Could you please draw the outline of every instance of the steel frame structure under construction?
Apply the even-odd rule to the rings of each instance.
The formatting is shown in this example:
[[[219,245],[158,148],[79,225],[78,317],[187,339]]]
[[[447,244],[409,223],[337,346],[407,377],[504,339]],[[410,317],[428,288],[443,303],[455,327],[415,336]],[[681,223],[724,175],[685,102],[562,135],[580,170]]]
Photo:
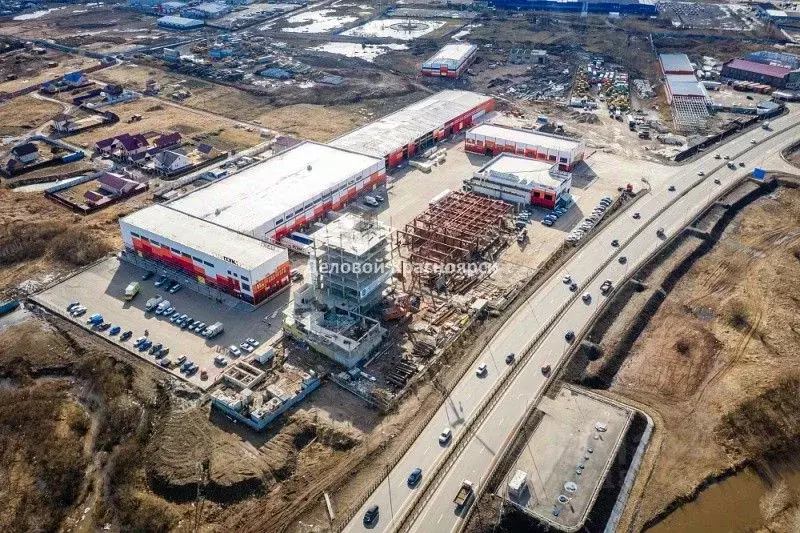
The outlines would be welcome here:
[[[416,217],[401,230],[397,230],[397,236],[400,246],[400,257],[411,262],[412,266],[426,266],[435,268],[462,262],[471,262],[480,258],[497,240],[503,228],[503,220],[512,209],[511,205],[501,201],[483,197],[470,193],[455,191],[433,204],[424,212]]]

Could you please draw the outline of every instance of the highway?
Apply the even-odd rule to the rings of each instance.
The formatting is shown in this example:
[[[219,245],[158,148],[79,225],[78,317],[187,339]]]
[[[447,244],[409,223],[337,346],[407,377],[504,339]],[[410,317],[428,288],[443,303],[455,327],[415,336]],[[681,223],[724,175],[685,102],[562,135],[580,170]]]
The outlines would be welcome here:
[[[665,185],[655,188],[629,210],[641,213],[640,219],[633,219],[630,212],[624,212],[599,231],[569,260],[560,273],[549,280],[514,312],[476,361],[488,363],[489,372],[484,378],[468,371],[413,444],[346,527],[345,531],[393,531],[402,523],[411,531],[442,532],[456,530],[463,523],[452,501],[463,479],[470,479],[480,488],[491,471],[495,460],[532,404],[537,402],[548,381],[540,369],[547,363],[555,369],[565,358],[571,346],[564,338],[566,330],[574,330],[579,337],[603,301],[598,287],[606,278],[617,284],[663,244],[664,240],[656,236],[656,228],[663,227],[668,238],[680,230],[725,188],[753,168],[780,159],[778,152],[797,139],[800,121],[795,111],[773,121],[771,131],[760,129],[747,132],[695,161],[676,169],[672,182],[676,189],[670,192]],[[520,353],[541,333],[545,334],[482,419],[478,418],[492,388],[512,370],[503,360],[508,352]],[[429,475],[445,458],[461,437],[466,439],[452,465],[433,479]],[[376,503],[379,507],[379,519],[370,526],[363,526],[364,511]],[[409,472],[418,467],[422,469],[422,481],[414,488],[409,488],[406,482]],[[453,439],[445,446],[439,446],[438,436],[444,427],[452,427]],[[568,273],[581,287],[573,293],[560,279]],[[736,171],[726,168],[727,161],[714,159],[716,153],[730,156],[737,164]],[[591,293],[591,300],[585,304],[579,296],[584,292]],[[464,436],[465,427],[475,420],[479,422]],[[610,245],[613,239],[619,240],[620,247]],[[628,258],[624,264],[617,259],[621,256]],[[781,129],[792,126],[789,131],[779,133]],[[740,161],[745,163],[745,169],[738,166]]]

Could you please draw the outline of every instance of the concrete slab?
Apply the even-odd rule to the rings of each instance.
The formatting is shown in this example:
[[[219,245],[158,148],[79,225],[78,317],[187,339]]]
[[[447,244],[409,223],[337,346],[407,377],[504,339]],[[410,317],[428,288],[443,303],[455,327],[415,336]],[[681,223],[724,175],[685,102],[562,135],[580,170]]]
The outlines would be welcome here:
[[[545,414],[509,472],[503,488],[504,492],[515,472],[520,469],[527,474],[527,488],[518,496],[505,495],[509,502],[531,515],[564,531],[576,531],[581,528],[618,450],[633,415],[634,411],[578,388],[563,386],[555,399],[544,397],[537,408]]]

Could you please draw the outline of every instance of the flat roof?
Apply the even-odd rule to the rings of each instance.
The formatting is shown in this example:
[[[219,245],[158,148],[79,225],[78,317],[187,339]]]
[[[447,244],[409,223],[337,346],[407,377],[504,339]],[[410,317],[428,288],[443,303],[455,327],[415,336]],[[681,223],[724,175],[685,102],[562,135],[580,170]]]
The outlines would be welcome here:
[[[376,219],[366,219],[348,212],[314,233],[313,238],[320,243],[336,249],[340,249],[348,253],[359,256],[370,250],[374,245],[386,240],[389,234],[389,227]]]
[[[704,86],[699,82],[697,80],[694,75],[683,75],[669,74],[665,77],[673,96],[682,96],[707,97],[708,95]]]
[[[494,124],[482,124],[468,131],[471,134],[482,135],[488,137],[498,138],[517,143],[521,143],[532,146],[539,146],[554,150],[563,151],[570,151],[576,148],[580,145],[580,141],[565,137],[533,131],[527,131]]]
[[[745,71],[767,76],[782,78],[792,71],[789,68],[777,65],[770,65],[742,59],[734,59],[725,64],[726,67]]]
[[[434,68],[445,63],[449,68],[454,69],[460,65],[470,54],[477,50],[477,46],[469,43],[455,43],[448,44],[443,47],[432,57],[423,63],[423,68]]]
[[[158,23],[180,26],[200,26],[204,25],[203,21],[195,19],[184,17],[171,15],[167,15],[159,18],[157,20]]]
[[[347,149],[382,158],[415,141],[430,132],[443,127],[449,121],[493,99],[489,96],[468,91],[456,90],[445,90],[430,96],[340,137],[330,142],[331,146]]]
[[[336,188],[343,182],[365,171],[378,171],[384,167],[383,158],[376,158],[317,143],[307,141],[290,148],[254,166],[212,183],[170,203],[169,207],[244,233],[251,233],[264,224],[318,195]]]
[[[519,469],[526,474],[526,488],[518,497],[506,493],[506,498],[518,505],[521,510],[562,531],[577,531],[583,526],[619,451],[634,415],[631,408],[581,388],[565,385],[553,397],[544,396],[537,407],[542,415],[540,423],[530,434],[523,451],[517,457],[506,476],[506,483],[512,480]],[[559,495],[566,495],[569,500],[559,500]]]
[[[665,73],[676,72],[682,72],[693,71],[693,68],[687,54],[661,54],[659,56],[663,69]]]
[[[478,171],[479,174],[489,176],[493,173],[498,173],[503,174],[517,181],[528,185],[533,184],[539,184],[556,189],[564,180],[554,176],[550,173],[556,165],[550,162],[539,161],[512,154],[503,153],[495,157]]]
[[[180,212],[163,205],[158,204],[142,209],[124,217],[122,221],[141,230],[147,231],[220,260],[230,262],[229,258],[234,260],[237,265],[248,270],[253,270],[277,256],[286,253],[283,249],[254,238]]]

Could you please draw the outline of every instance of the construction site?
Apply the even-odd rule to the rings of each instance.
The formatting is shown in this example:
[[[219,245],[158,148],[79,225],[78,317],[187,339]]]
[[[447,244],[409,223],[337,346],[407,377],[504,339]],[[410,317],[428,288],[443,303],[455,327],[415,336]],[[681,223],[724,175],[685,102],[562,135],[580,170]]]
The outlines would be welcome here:
[[[0,320],[0,391],[18,412],[0,415],[0,441],[21,455],[0,468],[8,482],[2,530],[110,530],[341,531],[358,512],[460,382],[480,371],[480,353],[515,313],[530,313],[531,329],[541,310],[521,307],[550,277],[574,275],[557,269],[605,227],[636,210],[684,166],[725,145],[793,112],[800,85],[790,12],[759,6],[651,2],[587,3],[584,14],[553,2],[448,2],[196,3],[139,1],[117,4],[80,2],[36,7],[12,1],[0,21],[0,155],[16,174],[0,183],[0,295],[23,306]],[[790,530],[797,511],[797,478],[780,458],[793,453],[795,383],[785,367],[794,352],[791,284],[795,254],[795,186],[783,173],[774,191],[733,193],[624,287],[585,339],[601,351],[581,347],[527,424],[509,460],[502,462],[463,528],[471,532],[593,528],[614,514],[621,530],[695,531],[705,512],[754,529]],[[649,418],[655,423],[652,441],[624,512],[611,512],[622,478]],[[705,486],[727,483],[761,503],[729,505]]]

